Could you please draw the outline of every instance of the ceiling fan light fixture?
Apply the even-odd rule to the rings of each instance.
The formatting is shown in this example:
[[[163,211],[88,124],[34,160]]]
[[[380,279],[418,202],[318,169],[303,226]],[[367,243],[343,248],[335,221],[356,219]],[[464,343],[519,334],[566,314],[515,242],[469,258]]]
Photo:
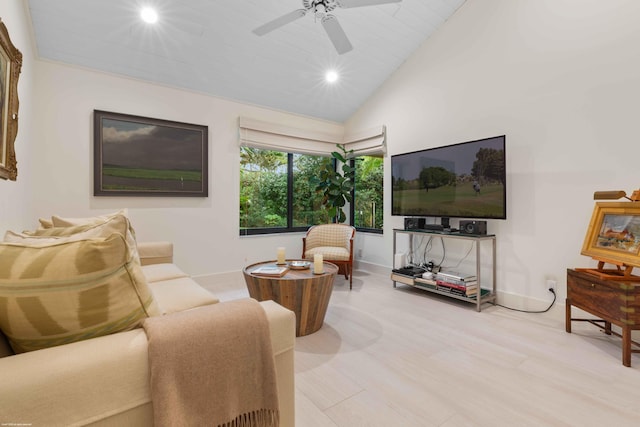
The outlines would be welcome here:
[[[303,0],[303,6],[308,10],[312,10],[315,12],[321,12],[328,13],[334,10],[338,5],[336,0]]]
[[[296,10],[268,22],[253,30],[254,35],[262,36],[302,17],[308,12],[313,13],[315,20],[320,22],[339,55],[349,52],[353,47],[336,16],[329,14],[337,8],[353,8],[401,2],[403,0],[302,0],[304,9]]]
[[[140,12],[141,19],[145,22],[151,24],[156,23],[158,20],[158,15],[154,8],[148,7],[143,7]]]

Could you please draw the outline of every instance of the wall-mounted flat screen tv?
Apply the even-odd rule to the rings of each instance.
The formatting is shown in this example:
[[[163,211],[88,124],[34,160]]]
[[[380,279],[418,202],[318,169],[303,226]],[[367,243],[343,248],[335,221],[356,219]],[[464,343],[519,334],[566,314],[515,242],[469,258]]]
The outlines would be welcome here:
[[[437,217],[446,218],[452,217],[478,219],[506,219],[506,174],[505,145],[506,137],[503,135],[494,137],[395,155],[391,156],[392,182],[392,215]]]

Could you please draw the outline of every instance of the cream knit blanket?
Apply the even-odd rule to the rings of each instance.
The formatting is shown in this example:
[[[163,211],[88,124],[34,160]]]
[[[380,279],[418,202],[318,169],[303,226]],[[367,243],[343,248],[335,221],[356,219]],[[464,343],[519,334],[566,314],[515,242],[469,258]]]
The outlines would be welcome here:
[[[147,319],[143,324],[149,343],[150,383],[155,427],[200,425],[230,427],[277,427],[279,423],[278,402],[274,361],[268,323],[264,311],[258,302],[252,299],[241,299]]]

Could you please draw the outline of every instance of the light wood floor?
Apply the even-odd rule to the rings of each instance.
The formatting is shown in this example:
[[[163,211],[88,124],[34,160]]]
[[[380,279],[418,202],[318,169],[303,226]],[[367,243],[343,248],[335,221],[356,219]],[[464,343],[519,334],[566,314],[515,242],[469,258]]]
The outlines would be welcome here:
[[[632,354],[632,368],[622,367],[620,339],[603,335],[597,327],[574,321],[572,335],[564,330],[564,305],[557,306],[546,314],[524,314],[486,304],[479,314],[471,304],[451,300],[398,284],[395,290],[389,277],[358,271],[354,276],[352,292],[343,277],[337,278],[324,326],[314,334],[296,339],[296,419],[298,427],[413,426],[609,426],[613,427],[640,426],[640,354]]]

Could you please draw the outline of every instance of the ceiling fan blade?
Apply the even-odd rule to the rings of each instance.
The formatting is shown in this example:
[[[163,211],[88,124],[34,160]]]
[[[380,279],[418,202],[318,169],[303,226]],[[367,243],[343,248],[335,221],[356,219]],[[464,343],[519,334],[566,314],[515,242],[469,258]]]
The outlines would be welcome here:
[[[259,36],[265,35],[266,34],[287,24],[305,16],[308,10],[302,9],[298,9],[273,20],[253,30],[253,33]]]
[[[339,54],[343,54],[352,50],[353,48],[346,34],[339,23],[336,17],[332,15],[327,15],[323,17],[321,22],[327,34],[334,46],[336,50]]]
[[[338,0],[337,2],[340,7],[345,8],[351,8],[369,6],[401,2],[403,0]]]

